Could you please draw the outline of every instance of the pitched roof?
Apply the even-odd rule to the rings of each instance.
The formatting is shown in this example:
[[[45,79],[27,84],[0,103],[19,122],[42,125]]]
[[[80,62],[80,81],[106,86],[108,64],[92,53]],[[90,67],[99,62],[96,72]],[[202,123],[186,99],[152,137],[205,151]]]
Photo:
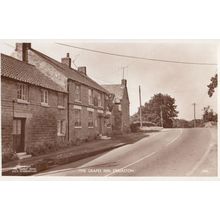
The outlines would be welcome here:
[[[16,80],[45,88],[61,92],[65,92],[65,90],[49,78],[42,73],[34,66],[26,63],[4,54],[0,54],[1,56],[1,76],[2,76]]]
[[[115,99],[117,99],[121,100],[123,97],[125,87],[123,85],[119,84],[115,84],[109,85],[111,84],[105,84],[107,85],[102,85],[102,87],[103,87],[111,93],[115,95]]]
[[[82,74],[76,70],[72,68],[70,68],[66,65],[61,63],[54,59],[38,51],[31,48],[29,49],[38,55],[43,58],[57,69],[60,71],[68,78],[86,85],[90,87],[94,88],[105,93],[109,93],[108,91],[96,82],[89,77],[85,75]]]

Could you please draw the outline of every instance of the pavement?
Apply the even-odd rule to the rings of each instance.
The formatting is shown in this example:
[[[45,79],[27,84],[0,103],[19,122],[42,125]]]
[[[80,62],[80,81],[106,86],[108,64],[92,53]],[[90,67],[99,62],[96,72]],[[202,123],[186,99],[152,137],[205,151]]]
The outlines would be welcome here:
[[[64,149],[59,150],[59,151],[46,154],[25,159],[13,161],[6,163],[2,165],[2,176],[26,176],[31,175],[60,166],[64,164],[68,164],[72,162],[80,161],[84,159],[92,158],[95,156],[130,143],[134,143],[142,138],[150,136],[146,133],[129,133],[131,134],[126,134],[113,137],[109,140],[95,140],[90,142],[84,143],[79,146],[74,146]]]
[[[164,129],[160,132],[155,133],[134,143],[131,143],[105,153],[81,161],[70,163],[66,165],[58,166],[43,173],[39,173],[38,175],[55,176],[146,176],[166,177],[175,176],[179,177],[202,176],[217,176],[217,130],[216,126],[211,128],[201,128],[179,129]]]

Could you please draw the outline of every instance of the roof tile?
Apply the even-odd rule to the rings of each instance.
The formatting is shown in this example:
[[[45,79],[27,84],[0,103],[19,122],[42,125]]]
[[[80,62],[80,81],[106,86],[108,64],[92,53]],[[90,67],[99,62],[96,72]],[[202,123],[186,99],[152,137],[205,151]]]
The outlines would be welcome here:
[[[4,76],[12,79],[31,84],[45,88],[61,92],[65,92],[65,90],[46,76],[39,71],[36,67],[32,65],[16,59],[12,57],[8,56],[4,54],[0,54],[1,56],[1,76]]]
[[[114,84],[110,85],[106,84],[107,85],[102,85],[102,87],[109,91],[111,93],[115,95],[115,99],[121,100],[123,97],[125,87],[120,84]]]
[[[96,89],[105,93],[109,93],[108,90],[107,90],[100,85],[89,77],[85,75],[82,74],[76,70],[72,68],[70,68],[64,64],[63,64],[52,58],[38,51],[31,48],[30,50],[43,58],[52,65],[60,71],[68,78],[83,84],[88,85],[88,86]]]

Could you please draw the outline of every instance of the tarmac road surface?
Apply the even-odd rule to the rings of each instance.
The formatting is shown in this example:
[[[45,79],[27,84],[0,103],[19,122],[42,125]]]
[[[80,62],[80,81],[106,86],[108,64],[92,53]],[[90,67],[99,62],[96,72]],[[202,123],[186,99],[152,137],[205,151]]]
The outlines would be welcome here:
[[[149,137],[144,138],[135,143],[124,146],[103,154],[91,158],[54,168],[55,170],[42,173],[37,175],[58,176],[145,176],[162,176],[160,177],[169,176],[217,176],[217,128],[192,128],[190,129],[165,129],[160,132],[155,132]]]

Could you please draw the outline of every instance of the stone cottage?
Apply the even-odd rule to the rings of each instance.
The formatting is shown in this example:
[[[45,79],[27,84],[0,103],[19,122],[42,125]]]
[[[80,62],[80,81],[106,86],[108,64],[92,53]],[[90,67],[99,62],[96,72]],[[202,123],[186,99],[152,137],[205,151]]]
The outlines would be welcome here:
[[[55,83],[57,84],[68,94],[67,99],[67,137],[68,141],[75,141],[83,139],[93,139],[99,135],[111,135],[112,129],[112,123],[111,113],[108,108],[109,92],[89,77],[86,70],[86,67],[79,67],[78,70],[71,68],[71,59],[68,52],[66,57],[62,58],[60,62],[32,48],[30,43],[17,43],[15,51],[13,55],[18,59],[33,65],[41,72]]]
[[[1,109],[2,131],[2,150],[3,152],[11,149],[18,153],[30,151],[34,147],[55,141],[62,142],[66,140],[67,112],[67,93],[63,88],[48,77],[43,74],[34,66],[25,62],[3,54],[2,53],[0,58],[1,62]]]
[[[102,85],[102,86],[112,94],[114,98],[113,99],[113,104],[114,102],[112,113],[113,119],[112,126],[113,132],[117,134],[120,133],[126,133],[130,131],[130,117],[129,108],[130,104],[129,99],[127,85],[127,81],[126,79],[122,79],[121,84],[106,85]]]

